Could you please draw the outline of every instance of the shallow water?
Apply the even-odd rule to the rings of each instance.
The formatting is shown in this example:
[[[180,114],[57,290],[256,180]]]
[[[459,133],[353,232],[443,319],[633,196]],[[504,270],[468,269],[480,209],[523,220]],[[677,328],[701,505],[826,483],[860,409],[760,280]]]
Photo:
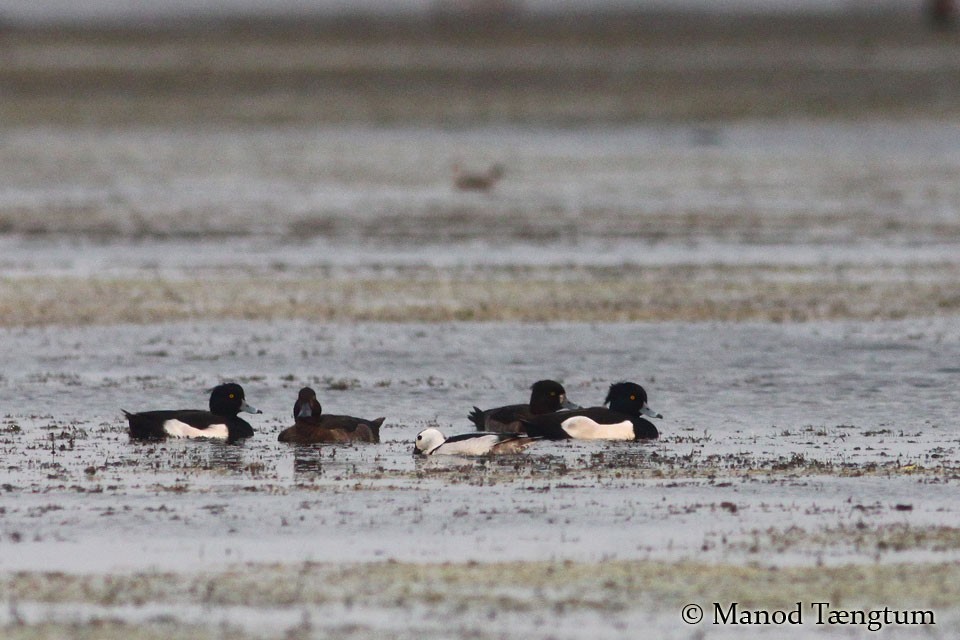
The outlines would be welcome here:
[[[950,319],[892,323],[814,323],[796,326],[683,324],[619,325],[492,325],[476,324],[312,326],[308,323],[197,323],[77,329],[3,330],[3,361],[16,364],[0,382],[5,397],[0,484],[10,501],[0,516],[5,544],[0,570],[38,569],[80,571],[211,568],[236,562],[674,559],[698,559],[790,563],[955,558],[959,545],[921,545],[894,553],[852,544],[848,533],[861,522],[873,528],[953,526],[958,434],[953,416],[960,324]],[[577,403],[599,404],[610,381],[633,379],[648,387],[651,405],[664,414],[659,443],[541,442],[524,455],[490,459],[415,459],[410,452],[416,431],[433,424],[450,434],[470,430],[469,409],[524,399],[530,380],[558,377]],[[250,417],[258,436],[236,447],[212,442],[129,443],[120,410],[206,406],[205,389],[224,379],[239,380],[263,415]],[[314,385],[327,411],[387,417],[381,446],[291,447],[276,442],[276,434],[286,425],[299,386]],[[772,538],[795,527],[797,542],[776,558],[751,547],[756,536]],[[831,529],[838,543],[825,547],[811,540]]]
[[[960,320],[928,319],[897,322],[837,322],[794,325],[683,323],[613,324],[316,324],[305,322],[193,322],[77,328],[0,329],[3,411],[0,427],[0,570],[9,599],[0,624],[23,637],[53,637],[76,625],[131,638],[186,633],[193,637],[266,636],[373,638],[386,632],[428,637],[616,637],[646,627],[666,638],[689,638],[698,631],[677,619],[684,602],[743,601],[773,608],[826,598],[839,606],[876,608],[912,603],[936,610],[938,627],[924,627],[930,637],[945,637],[957,610],[917,586],[960,557],[955,494],[960,454],[953,408],[960,348]],[[532,379],[558,377],[576,402],[597,404],[611,381],[630,378],[647,386],[663,437],[656,443],[539,442],[524,454],[489,458],[414,458],[413,436],[428,424],[451,434],[469,430],[469,408],[522,400]],[[207,388],[224,379],[239,380],[263,415],[248,416],[258,434],[240,445],[195,441],[130,443],[119,408],[204,407]],[[276,442],[300,385],[315,386],[327,411],[387,416],[381,445],[293,447]],[[810,585],[779,572],[837,565],[842,574]],[[887,565],[898,577],[860,578],[848,563],[873,571]],[[712,638],[743,637],[738,626],[706,626]],[[546,582],[526,578],[530,562],[549,562]],[[477,584],[469,576],[494,562],[509,562]],[[790,627],[791,637],[819,637],[820,626]],[[910,638],[917,628],[890,626],[885,635]],[[834,628],[843,637],[861,637],[861,627]],[[761,566],[765,574],[743,580],[737,573]],[[87,586],[67,589],[64,572]],[[875,579],[893,590],[864,590]]]

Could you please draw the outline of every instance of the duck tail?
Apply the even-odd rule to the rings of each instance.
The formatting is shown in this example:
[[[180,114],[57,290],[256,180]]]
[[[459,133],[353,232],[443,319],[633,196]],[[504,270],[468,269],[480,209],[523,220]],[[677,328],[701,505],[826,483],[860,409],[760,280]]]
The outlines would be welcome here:
[[[480,409],[474,405],[472,412],[468,416],[469,420],[474,423],[478,431],[483,431],[486,429],[484,412]]]
[[[385,420],[385,417],[380,417],[370,421],[369,426],[373,436],[373,443],[380,443],[380,429],[382,425]]]
[[[545,440],[544,436],[532,436],[521,433],[518,433],[516,439],[520,447],[525,447],[529,445],[541,440]]]
[[[128,432],[131,438],[141,440],[147,440],[158,439],[162,437],[157,435],[153,430],[149,421],[143,419],[140,415],[122,410],[128,422]]]

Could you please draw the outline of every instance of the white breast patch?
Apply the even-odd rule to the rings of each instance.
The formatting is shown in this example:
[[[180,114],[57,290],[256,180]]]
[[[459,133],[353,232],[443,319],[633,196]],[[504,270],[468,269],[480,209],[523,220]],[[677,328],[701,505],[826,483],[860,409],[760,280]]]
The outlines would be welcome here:
[[[163,427],[166,434],[172,437],[179,438],[207,438],[228,439],[228,430],[226,424],[214,424],[205,429],[199,429],[176,419],[172,419],[164,422]]]
[[[628,420],[613,424],[600,424],[585,416],[575,416],[562,422],[562,427],[572,438],[581,439],[634,440],[633,423]]]

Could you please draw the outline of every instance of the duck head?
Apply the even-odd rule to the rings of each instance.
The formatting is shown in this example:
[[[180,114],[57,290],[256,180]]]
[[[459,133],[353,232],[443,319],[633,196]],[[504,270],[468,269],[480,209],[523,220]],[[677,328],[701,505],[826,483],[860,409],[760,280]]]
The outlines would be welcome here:
[[[531,413],[535,415],[554,412],[564,408],[570,410],[582,408],[568,400],[563,386],[558,382],[551,380],[542,380],[534,383],[531,388],[530,409]]]
[[[223,416],[235,416],[240,412],[245,412],[255,414],[259,414],[263,412],[253,407],[246,402],[244,390],[239,384],[231,383],[216,386],[212,389],[209,404],[210,412],[216,415]]]
[[[644,415],[655,418],[662,418],[663,416],[649,407],[648,403],[647,394],[643,387],[635,383],[629,382],[619,382],[612,385],[604,402],[612,410],[625,415],[633,416]]]
[[[293,413],[295,419],[314,417],[319,417],[322,413],[322,407],[318,400],[315,391],[311,388],[305,387],[300,390],[294,406]]]
[[[431,453],[435,449],[440,446],[446,441],[446,437],[437,428],[429,428],[422,431],[416,436],[413,452],[416,455],[422,455]]]

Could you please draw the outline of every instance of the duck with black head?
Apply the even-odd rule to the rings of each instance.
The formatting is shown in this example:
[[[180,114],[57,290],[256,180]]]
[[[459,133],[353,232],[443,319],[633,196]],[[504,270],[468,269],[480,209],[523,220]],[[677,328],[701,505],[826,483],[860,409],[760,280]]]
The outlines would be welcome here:
[[[382,417],[370,420],[344,415],[323,414],[322,407],[317,398],[316,392],[312,388],[304,387],[300,391],[294,405],[295,424],[281,432],[278,437],[279,441],[299,444],[357,442],[380,443],[379,431],[386,418]]]
[[[122,410],[128,420],[130,438],[140,440],[156,440],[168,438],[202,438],[221,439],[232,442],[255,435],[252,426],[244,420],[238,417],[238,413],[243,412],[258,414],[263,412],[247,404],[245,397],[245,392],[239,384],[228,383],[216,386],[211,391],[209,402],[209,411],[195,410],[159,410],[134,413]]]
[[[543,414],[523,420],[523,429],[527,434],[555,440],[566,439],[652,440],[659,437],[659,432],[654,424],[642,417],[662,418],[664,416],[649,408],[647,394],[643,387],[633,382],[618,382],[611,386],[604,402],[605,406],[562,412]]]
[[[580,409],[581,407],[568,399],[564,388],[560,383],[553,380],[541,380],[534,383],[531,388],[530,400],[528,404],[507,405],[484,411],[475,406],[468,417],[476,426],[479,431],[510,433],[516,433],[522,430],[522,420],[537,415],[559,411]]]

